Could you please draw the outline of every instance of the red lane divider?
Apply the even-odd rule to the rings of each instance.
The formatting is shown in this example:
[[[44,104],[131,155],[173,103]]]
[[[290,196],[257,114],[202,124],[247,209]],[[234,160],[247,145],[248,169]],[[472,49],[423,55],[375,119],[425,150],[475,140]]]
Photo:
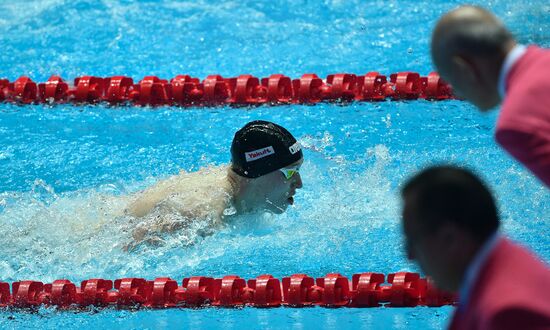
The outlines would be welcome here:
[[[114,105],[133,104],[143,106],[215,106],[224,104],[243,106],[270,104],[315,104],[321,102],[337,102],[427,99],[432,100],[444,100],[454,98],[451,86],[444,82],[435,71],[423,78],[416,72],[403,72],[391,74],[389,78],[376,72],[370,72],[362,76],[345,73],[332,74],[323,79],[314,74],[304,74],[301,78],[292,80],[288,77],[281,74],[274,74],[267,78],[259,78],[249,75],[242,75],[232,78],[225,78],[219,75],[210,75],[201,82],[196,78],[185,75],[178,75],[169,81],[155,76],[147,76],[135,84],[131,77],[119,76],[105,78],[89,76],[75,78],[73,84],[69,84],[58,76],[51,76],[46,83],[36,83],[26,76],[22,76],[12,83],[5,79],[0,79],[0,102],[13,102],[23,104],[54,103],[72,103],[79,104],[105,102]]]
[[[199,276],[184,278],[180,286],[176,280],[164,277],[149,281],[142,278],[126,278],[114,280],[92,279],[82,281],[79,286],[67,280],[56,280],[50,284],[28,280],[12,283],[10,292],[10,283],[0,282],[0,307],[28,308],[41,305],[58,307],[64,309],[74,309],[89,306],[127,308],[147,307],[152,308],[197,307],[213,306],[226,307],[244,306],[259,307],[277,307],[282,306],[299,307],[312,306],[335,307],[377,307],[383,304],[388,307],[440,306],[455,304],[456,296],[438,290],[430,279],[422,278],[416,273],[400,272],[387,275],[387,283],[383,274],[375,273],[354,274],[351,281],[346,277],[334,272],[316,279],[304,274],[295,274],[280,280],[270,275],[262,275],[248,281],[235,275],[225,276],[221,279]]]

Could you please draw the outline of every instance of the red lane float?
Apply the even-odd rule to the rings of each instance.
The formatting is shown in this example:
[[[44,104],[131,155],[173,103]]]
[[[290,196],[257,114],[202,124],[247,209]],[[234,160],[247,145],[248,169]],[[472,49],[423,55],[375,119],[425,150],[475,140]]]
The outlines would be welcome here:
[[[247,285],[249,289],[248,299],[253,306],[260,307],[279,307],[282,302],[282,293],[279,279],[274,278],[272,275],[261,275],[255,279],[251,279],[247,281]]]
[[[12,83],[5,79],[0,79],[0,102],[12,102],[21,104],[90,103],[105,102],[112,105],[132,104],[142,106],[217,106],[224,105],[247,106],[269,104],[315,104],[321,102],[337,102],[427,99],[428,100],[445,100],[453,98],[451,86],[444,82],[435,71],[422,78],[418,73],[412,72],[395,73],[387,77],[377,72],[370,72],[362,76],[346,73],[329,74],[325,80],[315,74],[304,74],[301,78],[293,80],[281,74],[274,74],[267,78],[258,78],[247,74],[231,78],[225,78],[220,75],[210,75],[201,81],[188,75],[179,75],[169,80],[147,75],[136,84],[131,77],[117,76],[104,78],[91,76],[76,77],[72,86],[58,76],[51,76],[46,83],[36,83],[26,76],[22,76]]]
[[[352,277],[352,289],[354,293],[351,302],[351,306],[356,307],[375,307],[380,306],[381,299],[381,284],[383,284],[385,280],[385,276],[383,274],[375,273],[363,273],[361,274],[354,274]]]
[[[160,79],[155,76],[147,76],[142,79],[138,84],[134,85],[133,90],[131,93],[131,98],[133,102],[141,106],[150,105],[154,106],[166,104],[170,103],[172,99],[172,89],[168,87],[168,81]]]
[[[211,303],[215,306],[242,306],[248,301],[246,292],[247,286],[246,280],[234,275],[229,275],[217,280],[219,285],[220,289],[218,300]]]
[[[12,301],[11,299],[10,288],[9,283],[1,282],[0,283],[0,307],[5,307],[9,305]]]
[[[111,280],[97,279],[90,279],[81,282],[81,286],[76,295],[77,299],[75,300],[79,301],[81,306],[87,306],[91,305],[100,306],[104,306],[108,304],[109,299],[108,299],[110,290],[113,288],[113,284]]]
[[[0,79],[0,102],[4,101],[6,98],[9,92],[9,86],[10,84],[8,80],[6,79]]]
[[[261,275],[254,279],[246,280],[235,275],[229,275],[218,279],[210,277],[198,276],[183,279],[180,286],[176,280],[166,277],[159,277],[152,281],[141,278],[126,278],[114,280],[94,279],[85,280],[78,286],[66,279],[56,280],[50,284],[28,280],[12,283],[10,292],[10,283],[0,282],[0,307],[30,308],[42,305],[53,306],[63,309],[75,309],[88,306],[126,308],[140,308],[204,307],[208,306],[229,307],[246,306],[268,308],[283,306],[296,307],[316,306],[331,307],[376,307],[381,306],[394,307],[437,306],[452,305],[457,301],[455,296],[437,289],[430,278],[421,278],[418,273],[401,272],[387,275],[387,284],[385,275],[377,273],[368,273],[354,274],[351,280],[337,273],[330,273],[323,277],[315,279],[305,274],[295,274],[279,280],[271,275]]]
[[[38,84],[38,88],[39,98],[40,102],[45,103],[55,103],[53,102],[62,103],[67,101],[69,85],[59,76],[51,76],[46,83],[42,83]]]
[[[334,100],[351,101],[355,99],[356,95],[357,76],[353,74],[331,74],[333,75],[328,75],[326,80],[328,85],[330,85],[330,94],[329,99]]]
[[[382,291],[390,302],[389,306],[392,307],[417,306],[425,295],[425,281],[421,281],[418,273],[405,273],[388,274],[387,281],[393,285],[389,288],[383,288]]]
[[[282,103],[281,104],[287,103],[291,103],[293,99],[294,92],[293,91],[292,82],[290,78],[281,74],[274,74],[267,78],[262,78],[261,80],[262,86],[266,88],[266,101],[272,104]]]
[[[283,296],[284,300],[288,305],[298,307],[309,306],[320,300],[311,293],[315,290],[315,279],[304,274],[295,274],[291,276],[283,278],[282,283],[283,292]]]
[[[178,285],[176,281],[169,278],[158,278],[153,281],[153,285],[152,289],[151,298],[147,303],[148,306],[156,308],[160,308],[175,307],[178,301],[176,291],[178,289]]]
[[[76,285],[67,280],[57,280],[52,283],[51,288],[49,288],[50,297],[50,302],[52,305],[63,306],[68,306],[72,304],[75,300],[76,294]]]
[[[390,75],[390,81],[394,84],[395,88],[391,97],[396,100],[401,99],[405,99],[409,100],[414,99],[418,99],[422,94],[422,87],[423,87],[421,78],[418,73],[410,72],[403,72],[399,73]]]
[[[106,78],[106,82],[107,88],[106,93],[103,98],[106,101],[112,104],[116,104],[123,103],[127,102],[131,100],[131,92],[134,90],[133,79],[128,77],[122,76],[115,76],[110,78]]]
[[[69,90],[69,94],[73,96],[72,101],[76,103],[89,103],[93,104],[102,100],[106,89],[106,80],[100,77],[86,76],[82,77],[78,77],[74,79],[74,87]]]
[[[220,288],[214,278],[209,277],[197,276],[198,277],[185,278],[182,283],[182,288],[185,289],[182,296],[183,300],[189,305],[193,306],[197,306],[206,305],[217,300],[218,293]]]
[[[370,72],[364,76],[358,77],[358,92],[356,92],[356,100],[365,101],[380,101],[385,100],[386,96],[393,95],[393,86],[387,82],[387,78],[377,72]]]
[[[13,84],[10,84],[11,93],[7,94],[17,102],[25,104],[33,103],[33,102],[37,101],[37,84],[28,77],[22,76],[16,80]]]
[[[20,307],[27,307],[40,305],[44,302],[42,298],[46,293],[44,289],[44,285],[42,282],[32,281],[23,281],[19,282],[14,282],[12,285],[12,295],[10,303],[14,305]]]
[[[202,98],[204,93],[203,88],[203,84],[201,84],[198,78],[193,78],[188,75],[179,75],[174,78],[170,80],[170,84],[166,87],[171,89],[172,99],[173,105],[182,106],[196,103]]]
[[[436,72],[432,72],[426,77],[421,78],[423,87],[422,86],[423,93],[420,97],[431,100],[442,100],[454,98],[452,94],[452,90],[451,86],[444,81]]]

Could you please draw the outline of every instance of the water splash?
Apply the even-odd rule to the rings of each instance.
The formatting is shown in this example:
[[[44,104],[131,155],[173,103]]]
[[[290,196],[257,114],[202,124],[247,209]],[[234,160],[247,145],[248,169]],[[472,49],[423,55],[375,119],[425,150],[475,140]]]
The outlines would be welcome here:
[[[160,246],[144,245],[129,253],[123,251],[134,230],[155,218],[155,211],[147,219],[138,221],[124,212],[134,195],[121,193],[136,190],[142,183],[124,186],[110,185],[58,194],[44,180],[36,180],[28,193],[3,194],[4,210],[0,214],[0,236],[6,237],[0,265],[4,280],[15,280],[23,278],[39,278],[45,281],[63,277],[83,278],[101,276],[109,277],[169,274],[180,274],[183,269],[213,269],[218,262],[227,265],[238,255],[236,267],[241,269],[251,262],[257,266],[273,258],[273,250],[302,259],[296,253],[305,249],[296,247],[310,240],[317,243],[308,249],[308,259],[319,261],[331,249],[342,249],[347,239],[359,240],[356,230],[361,229],[363,235],[380,227],[395,224],[387,221],[392,218],[395,205],[388,178],[384,174],[384,168],[390,158],[387,148],[381,145],[365,151],[374,159],[374,165],[361,173],[352,173],[345,162],[341,168],[333,167],[328,171],[307,161],[303,168],[306,187],[297,194],[297,205],[282,216],[268,214],[237,217],[217,231],[211,233],[210,218],[194,222],[187,228],[163,237]],[[253,254],[260,246],[271,250],[269,257]],[[270,268],[283,270],[280,265]],[[189,191],[188,197],[196,193]]]

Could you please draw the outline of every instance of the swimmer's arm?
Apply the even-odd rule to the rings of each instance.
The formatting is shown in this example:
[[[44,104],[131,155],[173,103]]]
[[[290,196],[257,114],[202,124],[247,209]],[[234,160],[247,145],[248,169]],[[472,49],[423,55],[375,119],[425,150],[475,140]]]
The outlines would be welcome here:
[[[173,219],[166,218],[162,217],[157,218],[157,221],[151,225],[143,224],[137,225],[132,232],[132,240],[121,249],[126,252],[131,252],[143,244],[151,246],[159,246],[165,243],[163,236],[168,233],[172,233],[183,229],[189,226],[192,221],[188,219],[190,221],[173,221]],[[221,219],[212,223],[207,227],[198,230],[197,234],[203,237],[208,236],[213,234],[215,230],[222,227]],[[184,244],[188,246],[195,243],[193,241],[189,241]]]

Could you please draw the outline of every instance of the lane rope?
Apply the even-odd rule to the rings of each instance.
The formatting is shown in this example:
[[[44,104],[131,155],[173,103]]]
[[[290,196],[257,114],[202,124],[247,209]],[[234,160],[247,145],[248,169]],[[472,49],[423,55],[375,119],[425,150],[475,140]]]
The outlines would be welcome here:
[[[189,106],[202,107],[228,105],[244,106],[288,104],[315,104],[321,102],[363,102],[393,100],[414,100],[418,99],[437,100],[454,99],[451,86],[441,79],[437,73],[433,72],[424,77],[414,72],[401,72],[392,74],[388,77],[377,72],[370,72],[364,75],[359,75],[344,73],[332,74],[323,79],[314,74],[304,74],[300,79],[293,79],[281,74],[274,74],[266,78],[258,78],[247,74],[232,78],[225,78],[220,75],[210,75],[202,81],[188,75],[179,75],[169,80],[159,78],[155,76],[146,76],[135,84],[131,77],[123,76],[115,76],[106,78],[90,76],[76,77],[71,84],[59,76],[53,75],[46,82],[37,83],[27,76],[22,76],[13,82],[6,79],[0,79],[0,102],[12,102],[22,104],[58,104],[62,103],[81,104],[92,104],[104,102],[113,105],[165,106]]]
[[[72,310],[90,306],[122,308],[190,308],[215,306],[220,307],[279,307],[283,306],[292,307],[320,306],[325,307],[406,307],[423,306],[436,307],[455,304],[457,299],[454,295],[438,290],[430,278],[421,278],[418,273],[404,272],[388,274],[370,273],[354,274],[351,279],[336,273],[331,273],[316,279],[305,274],[295,274],[281,279],[275,278],[271,275],[263,275],[247,280],[235,275],[230,275],[219,278],[200,276],[184,278],[180,285],[176,280],[166,277],[160,277],[151,281],[141,278],[126,278],[113,280],[101,279],[87,279],[77,285],[68,280],[62,279],[47,284],[37,281],[28,280],[15,282],[11,284],[0,281],[0,307],[15,308],[34,308],[40,306],[56,306],[60,309],[68,309]]]

